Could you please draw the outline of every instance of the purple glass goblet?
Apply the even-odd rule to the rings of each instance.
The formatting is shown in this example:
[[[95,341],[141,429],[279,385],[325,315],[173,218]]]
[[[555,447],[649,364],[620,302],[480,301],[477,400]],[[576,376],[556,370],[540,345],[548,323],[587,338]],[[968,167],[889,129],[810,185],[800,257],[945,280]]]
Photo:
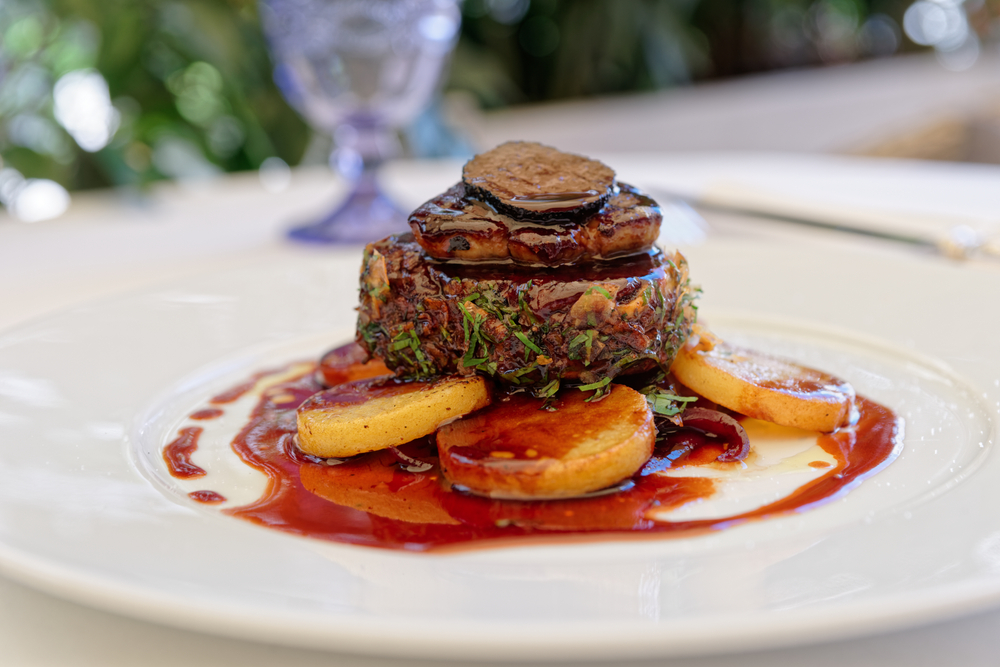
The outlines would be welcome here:
[[[460,14],[456,0],[260,0],[263,23],[276,62],[275,79],[286,98],[314,126],[333,135],[335,144],[330,163],[352,186],[347,198],[334,210],[320,220],[291,230],[288,235],[295,240],[319,243],[357,244],[405,230],[406,215],[380,188],[377,177],[379,166],[386,160],[401,154],[397,131],[430,104],[458,34]]]

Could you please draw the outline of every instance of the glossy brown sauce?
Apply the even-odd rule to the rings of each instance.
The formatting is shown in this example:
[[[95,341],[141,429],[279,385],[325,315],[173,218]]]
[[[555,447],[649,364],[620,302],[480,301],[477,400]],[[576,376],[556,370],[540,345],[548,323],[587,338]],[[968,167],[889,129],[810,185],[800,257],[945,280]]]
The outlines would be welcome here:
[[[523,266],[512,263],[464,263],[456,261],[428,263],[438,273],[450,280],[500,280],[526,283],[529,279],[534,284],[561,284],[605,282],[644,278],[651,279],[664,275],[667,261],[662,252],[656,249],[615,260],[599,261],[583,266],[545,267]]]
[[[189,415],[189,418],[193,420],[199,421],[215,419],[223,415],[224,411],[217,408],[208,408],[204,409],[198,410]]]
[[[602,400],[600,410],[594,410],[586,400],[592,394],[577,391],[561,393],[547,404],[551,411],[538,409],[546,403],[526,392],[510,395],[500,395],[488,406],[454,425],[442,429],[442,445],[445,441],[445,433],[450,432],[448,448],[451,458],[461,461],[479,461],[493,459],[502,459],[510,463],[518,461],[531,462],[543,458],[561,459],[586,439],[605,428],[609,409],[615,410],[633,431],[648,419],[646,412],[629,414],[623,411],[629,408],[628,399],[621,399],[622,395],[616,390]],[[561,421],[569,420],[572,425],[572,435]]]
[[[408,220],[417,240],[429,255],[445,262],[456,260],[479,264],[511,264],[535,267],[568,266],[582,261],[607,260],[643,252],[651,248],[659,231],[663,213],[657,203],[628,184],[617,184],[609,199],[595,190],[583,192],[526,194],[522,199],[501,200],[503,212],[489,202],[470,195],[461,183],[417,208]]]
[[[171,475],[177,478],[188,479],[201,477],[207,474],[205,470],[191,462],[190,458],[197,448],[200,436],[203,431],[202,427],[187,427],[178,430],[178,437],[165,446],[163,453],[163,458]]]
[[[227,499],[222,495],[214,491],[208,490],[198,490],[188,494],[188,497],[198,502],[206,504],[218,504],[226,501]]]
[[[217,405],[233,403],[254,389],[258,381],[268,373],[257,373],[247,380],[211,398],[208,402],[213,405]]]
[[[385,375],[391,375],[392,371],[379,359],[367,360],[368,356],[367,352],[360,345],[343,345],[329,351],[321,358],[317,372],[323,383],[329,386]]]
[[[856,400],[860,416],[855,428],[819,436],[818,444],[838,461],[827,473],[772,504],[741,514],[710,520],[667,522],[651,519],[652,513],[713,495],[713,479],[660,476],[652,473],[680,466],[713,463],[727,448],[697,429],[681,429],[659,441],[653,455],[639,473],[609,494],[571,500],[527,501],[496,500],[470,495],[450,487],[440,473],[436,446],[430,437],[399,447],[400,456],[390,449],[337,462],[305,455],[295,447],[295,408],[322,389],[312,371],[265,393],[231,446],[248,465],[265,473],[270,479],[266,493],[256,503],[222,511],[264,526],[295,534],[344,543],[416,551],[525,541],[618,538],[636,534],[675,536],[724,528],[752,520],[798,511],[842,494],[899,455],[898,422],[892,411],[863,397]],[[428,465],[413,466],[414,460]]]
[[[542,193],[535,193],[523,195],[517,195],[502,201],[512,204],[529,211],[538,211],[572,209],[597,201],[602,195],[599,191],[591,189],[586,191],[574,192]]]
[[[372,399],[399,396],[429,388],[434,383],[417,381],[407,382],[391,376],[383,378],[375,378],[342,384],[314,394],[305,401],[295,401],[295,409],[301,403],[308,409],[325,409],[362,403]],[[291,404],[293,394],[284,394],[283,408]]]

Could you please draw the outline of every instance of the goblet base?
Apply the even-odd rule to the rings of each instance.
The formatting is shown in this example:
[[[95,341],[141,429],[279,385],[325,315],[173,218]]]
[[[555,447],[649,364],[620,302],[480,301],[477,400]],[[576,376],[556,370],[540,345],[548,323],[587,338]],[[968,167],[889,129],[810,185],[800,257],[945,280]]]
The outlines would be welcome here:
[[[296,241],[317,244],[358,245],[381,239],[392,234],[407,231],[407,215],[380,190],[361,186],[354,189],[340,206],[319,221],[291,229],[288,233],[289,238]]]

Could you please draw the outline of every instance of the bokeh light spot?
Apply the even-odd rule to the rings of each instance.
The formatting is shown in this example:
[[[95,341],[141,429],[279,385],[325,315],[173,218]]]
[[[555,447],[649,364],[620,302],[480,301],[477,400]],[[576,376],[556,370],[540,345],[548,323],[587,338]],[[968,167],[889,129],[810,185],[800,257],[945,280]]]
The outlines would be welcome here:
[[[25,58],[30,57],[40,49],[44,40],[44,28],[38,15],[31,14],[13,23],[5,32],[3,36],[3,50],[16,57]]]
[[[951,2],[938,2],[931,0],[918,0],[905,11],[904,18],[904,31],[917,44],[942,48],[956,48],[964,42],[969,31],[967,19],[961,7]]]
[[[423,37],[431,41],[446,42],[452,40],[456,33],[459,27],[458,21],[450,16],[445,14],[432,14],[421,18],[418,24],[418,29]]]
[[[264,160],[259,169],[259,177],[261,184],[266,191],[274,193],[278,193],[287,189],[291,182],[291,168],[280,158],[272,156]]]
[[[222,98],[223,78],[220,72],[208,63],[199,61],[191,64],[185,69],[170,76],[167,81],[167,86],[175,96],[178,112],[186,119],[198,125],[207,126],[215,119],[226,111],[226,104]]]
[[[95,152],[103,148],[109,143],[120,123],[120,113],[112,106],[107,83],[101,74],[93,70],[76,70],[65,75],[56,82],[53,92],[54,110],[55,118],[66,130],[84,151]]]
[[[15,217],[24,222],[37,222],[55,218],[63,214],[68,208],[70,201],[70,195],[59,183],[46,179],[28,179],[19,190],[10,208]]]

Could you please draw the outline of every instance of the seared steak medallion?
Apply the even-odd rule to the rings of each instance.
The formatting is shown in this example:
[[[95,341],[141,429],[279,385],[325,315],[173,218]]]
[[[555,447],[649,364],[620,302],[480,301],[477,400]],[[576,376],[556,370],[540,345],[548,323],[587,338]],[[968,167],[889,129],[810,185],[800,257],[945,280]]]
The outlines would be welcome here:
[[[470,195],[491,205],[499,212],[516,218],[544,222],[562,222],[578,220],[598,210],[611,194],[615,176],[614,171],[601,162],[532,142],[508,142],[474,157],[463,167],[463,183],[468,187]]]
[[[484,261],[514,261],[521,264],[555,266],[599,259],[607,259],[648,251],[657,238],[662,217],[659,205],[636,188],[622,183],[614,184],[606,202],[594,212],[577,220],[558,223],[514,218],[501,212],[489,201],[471,194],[467,184],[459,183],[418,208],[409,216],[409,224],[418,242],[431,257],[443,260]]]
[[[595,388],[605,387],[617,374],[669,367],[678,349],[689,334],[696,315],[686,262],[680,253],[666,254],[656,250],[616,260],[555,269],[521,267],[511,264],[465,264],[437,261],[427,256],[411,234],[403,234],[367,245],[363,258],[357,340],[373,356],[381,359],[401,377],[424,378],[440,375],[483,373],[510,384],[552,389],[564,378]]]

